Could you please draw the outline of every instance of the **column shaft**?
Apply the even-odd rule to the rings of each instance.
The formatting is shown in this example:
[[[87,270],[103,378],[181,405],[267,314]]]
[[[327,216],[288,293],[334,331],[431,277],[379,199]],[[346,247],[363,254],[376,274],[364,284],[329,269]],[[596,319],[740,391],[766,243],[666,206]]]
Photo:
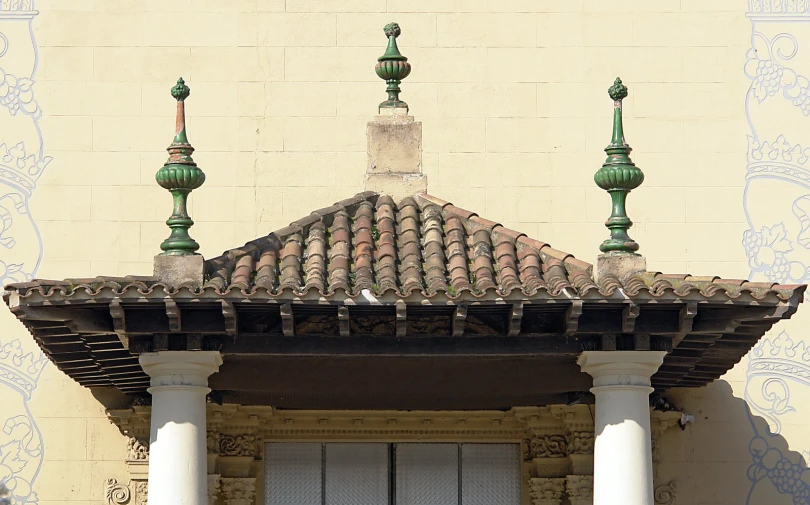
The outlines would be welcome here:
[[[152,396],[149,481],[150,505],[207,505],[206,399],[206,395],[210,390],[207,386],[207,377],[218,369],[221,359],[218,352],[204,351],[162,351],[140,355],[141,365],[152,378],[149,390]]]
[[[650,386],[650,378],[659,367],[666,353],[658,351],[586,351],[580,356],[579,363],[583,370],[594,377],[594,386],[591,390],[596,397],[595,418],[594,475],[594,505],[654,505],[649,395],[654,390]]]

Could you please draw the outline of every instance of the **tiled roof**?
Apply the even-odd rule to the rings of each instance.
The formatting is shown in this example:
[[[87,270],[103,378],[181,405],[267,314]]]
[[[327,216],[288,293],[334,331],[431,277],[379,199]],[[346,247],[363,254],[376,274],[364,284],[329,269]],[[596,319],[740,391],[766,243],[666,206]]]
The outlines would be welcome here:
[[[475,300],[493,296],[526,299],[556,297],[600,298],[617,295],[648,298],[715,297],[737,298],[746,295],[760,300],[772,294],[784,301],[805,286],[755,282],[744,280],[642,272],[623,279],[607,275],[595,282],[592,265],[516,231],[426,194],[418,194],[395,203],[390,196],[367,192],[316,211],[284,228],[206,261],[206,281],[201,291],[219,295],[280,298],[309,296],[350,298],[371,294],[383,299],[392,297],[410,299],[445,297],[451,300]],[[92,296],[107,288],[115,295],[129,291],[147,295],[159,290],[168,293],[199,291],[167,286],[150,277],[100,278],[92,279],[40,280],[8,286],[24,297],[34,292],[47,297],[57,294],[68,297],[77,292]]]

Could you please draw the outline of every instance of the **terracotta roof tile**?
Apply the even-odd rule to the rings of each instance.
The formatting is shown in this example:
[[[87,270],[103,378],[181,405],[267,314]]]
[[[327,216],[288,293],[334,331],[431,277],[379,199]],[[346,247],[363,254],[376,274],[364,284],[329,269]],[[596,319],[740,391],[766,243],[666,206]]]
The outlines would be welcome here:
[[[387,195],[362,193],[310,214],[286,227],[206,261],[206,282],[201,290],[227,295],[289,297],[315,292],[327,297],[340,291],[351,297],[359,296],[366,290],[378,296],[393,292],[398,297],[418,296],[432,297],[442,293],[451,299],[477,299],[485,296],[550,297],[692,297],[697,296],[735,298],[745,295],[758,300],[773,294],[785,301],[806,286],[783,285],[715,277],[641,272],[622,279],[607,275],[596,281],[590,264],[532,238],[429,195],[419,194],[396,203]],[[70,296],[81,291],[91,295],[107,290],[120,295],[130,288],[144,295],[161,288],[165,293],[176,293],[178,288],[163,285],[151,277],[102,277],[90,279],[43,280],[14,284],[9,287],[24,296],[36,292],[46,296]]]

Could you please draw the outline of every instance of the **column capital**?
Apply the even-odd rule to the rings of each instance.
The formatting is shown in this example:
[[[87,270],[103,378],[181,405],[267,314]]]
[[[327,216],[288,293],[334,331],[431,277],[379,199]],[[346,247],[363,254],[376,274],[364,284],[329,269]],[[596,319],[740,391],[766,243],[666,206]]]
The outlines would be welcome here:
[[[630,388],[639,387],[650,388],[650,379],[660,366],[666,353],[665,351],[585,351],[578,357],[578,363],[583,371],[591,375],[594,379],[594,388],[607,387],[626,387]]]
[[[151,388],[162,387],[207,387],[209,376],[217,372],[223,361],[221,355],[218,351],[160,351],[151,353],[144,353],[139,356],[139,362],[144,371],[151,377]]]

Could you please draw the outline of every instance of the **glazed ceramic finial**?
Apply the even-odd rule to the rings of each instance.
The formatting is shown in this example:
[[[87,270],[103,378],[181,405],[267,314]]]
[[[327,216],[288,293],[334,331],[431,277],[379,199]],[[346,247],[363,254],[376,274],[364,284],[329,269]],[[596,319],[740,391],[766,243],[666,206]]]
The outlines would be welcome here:
[[[169,191],[173,198],[173,212],[166,223],[171,230],[171,234],[160,246],[164,255],[186,255],[195,254],[200,245],[189,236],[189,229],[194,223],[188,214],[187,207],[188,196],[191,191],[200,187],[205,180],[205,175],[192,159],[193,147],[189,144],[186,131],[184,103],[190,94],[190,90],[182,78],[179,78],[175,86],[171,88],[171,96],[177,100],[176,126],[174,139],[168,148],[169,158],[156,174],[156,180],[160,186]]]
[[[608,94],[614,102],[614,110],[612,139],[610,145],[604,149],[608,156],[604,163],[594,176],[595,183],[610,194],[612,201],[612,212],[605,225],[610,231],[610,237],[601,244],[600,250],[605,253],[615,252],[622,253],[633,253],[639,249],[639,245],[629,237],[628,232],[633,223],[626,214],[626,198],[629,192],[641,185],[644,179],[644,174],[632,161],[629,155],[632,150],[626,143],[624,137],[622,115],[622,100],[628,96],[628,89],[622,82],[620,78],[616,78],[615,82],[608,90]]]
[[[384,27],[384,32],[388,39],[388,44],[384,55],[378,58],[378,62],[374,69],[378,76],[386,81],[387,85],[386,91],[388,95],[387,100],[379,104],[379,108],[403,108],[408,109],[408,104],[398,99],[401,91],[398,84],[410,74],[411,67],[406,58],[399,51],[396,40],[401,33],[401,29],[397,23],[390,23]]]

